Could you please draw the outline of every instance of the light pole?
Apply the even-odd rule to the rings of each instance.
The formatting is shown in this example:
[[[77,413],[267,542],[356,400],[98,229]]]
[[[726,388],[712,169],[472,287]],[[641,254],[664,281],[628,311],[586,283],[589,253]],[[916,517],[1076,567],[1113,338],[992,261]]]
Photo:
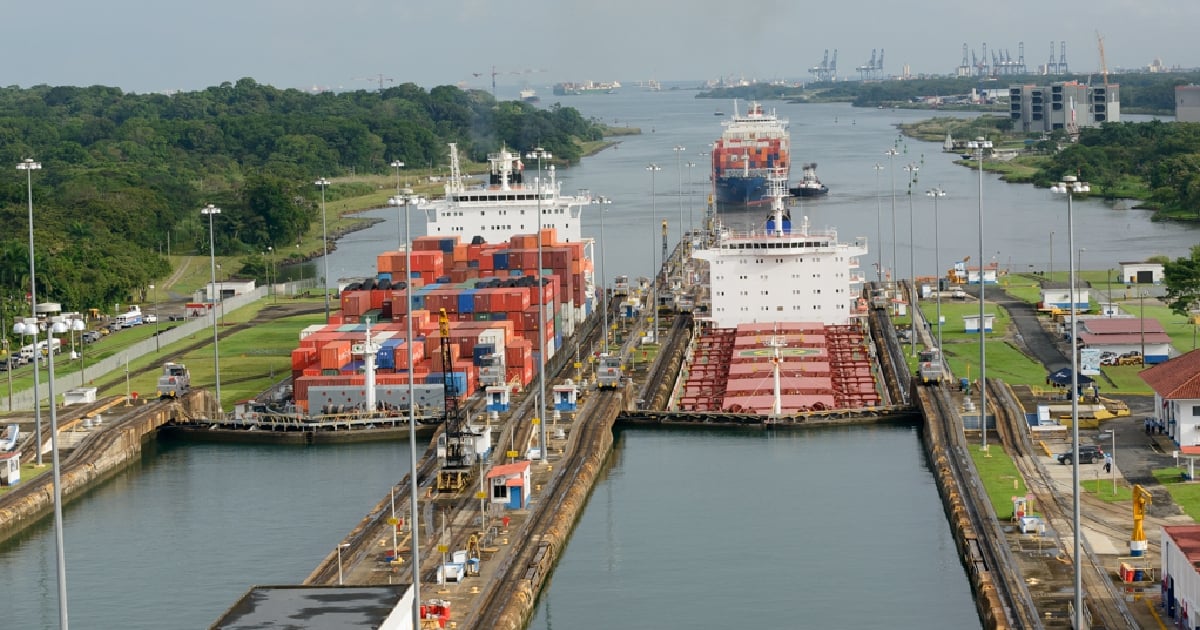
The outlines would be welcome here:
[[[152,283],[147,286],[151,292],[154,306],[153,311],[155,319],[155,330],[156,352],[161,351],[159,333],[158,310],[157,294],[155,290],[155,284]]]
[[[74,319],[74,326],[70,325],[60,316],[53,316],[48,323],[46,344],[48,377],[48,394],[50,405],[50,421],[53,487],[53,505],[60,626],[64,630],[68,627],[68,605],[66,579],[65,554],[63,539],[63,526],[60,465],[55,394],[54,389],[55,372],[54,367],[54,334],[61,334],[73,329],[82,331],[82,323]],[[39,323],[36,316],[15,324],[13,332],[35,336],[39,328]],[[61,310],[58,304],[48,303],[35,308],[35,312],[56,313]],[[35,342],[35,357],[40,353]]]
[[[676,153],[677,161],[677,195],[679,211],[679,228],[682,235],[683,217],[683,206],[682,183],[682,164],[681,159],[682,153],[686,150],[684,146],[676,145],[672,150]]]
[[[1053,282],[1053,264],[1054,260],[1053,251],[1054,231],[1050,231],[1049,244],[1049,256],[1050,254],[1049,271],[1050,281]]]
[[[399,160],[395,160],[390,163],[391,167],[395,169],[397,182],[396,187],[397,195],[401,195],[400,169],[404,167],[405,163]]]
[[[876,162],[873,167],[875,171],[877,211],[877,273],[879,282],[883,283],[883,268],[882,224],[881,203],[881,192],[879,182],[880,171],[884,168],[880,163]]]
[[[609,329],[608,324],[609,296],[606,278],[605,267],[605,250],[606,246],[605,233],[605,218],[606,210],[603,204],[599,208],[600,218],[600,238],[601,242],[600,255],[600,271],[603,299],[601,304],[603,312],[603,339],[602,352],[607,353],[609,345]]]
[[[214,350],[214,369],[216,402],[219,413],[221,407],[221,399],[219,361],[219,342],[217,320],[217,314],[219,291],[216,279],[214,224],[214,217],[221,213],[221,209],[216,207],[212,204],[207,204],[201,211],[202,216],[207,216],[209,221],[210,235],[210,265],[212,293],[211,298],[211,307],[213,328]]]
[[[697,163],[689,161],[684,164],[689,170],[688,206],[688,222],[690,238],[694,237],[694,202],[693,179],[694,169]]]
[[[19,170],[25,170],[27,177],[28,224],[29,255],[30,297],[31,313],[36,320],[37,292],[36,288],[35,269],[32,193],[31,177],[32,171],[41,169],[41,164],[31,159],[26,158],[15,166]],[[37,331],[35,327],[32,333],[34,350],[33,370],[34,392],[35,430],[37,445],[35,461],[40,466],[43,462],[42,453],[43,443],[41,429],[40,389],[37,346],[38,340]]]
[[[525,157],[537,160],[538,174],[536,185],[537,205],[537,260],[538,314],[539,380],[537,402],[537,416],[533,419],[538,425],[540,457],[543,462],[548,462],[548,451],[544,418],[546,410],[545,397],[545,367],[546,363],[545,342],[546,334],[544,288],[545,280],[543,276],[542,209],[541,201],[545,190],[542,178],[543,160],[550,160],[553,156],[541,147],[536,147]]]
[[[420,555],[418,509],[419,496],[417,486],[418,480],[416,476],[417,466],[415,404],[415,384],[413,367],[413,343],[411,277],[411,234],[409,222],[410,213],[409,208],[411,202],[421,200],[410,193],[396,196],[388,201],[394,205],[404,206],[404,228],[405,269],[406,335],[405,341],[408,366],[408,403],[410,462],[410,500],[411,566],[414,597],[413,602],[414,629],[420,626]]]
[[[920,166],[914,163],[910,163],[902,168],[908,173],[908,189],[907,193],[910,213],[910,232],[909,236],[910,246],[910,304],[911,312],[910,316],[912,322],[910,338],[911,357],[917,357],[915,348],[917,333],[916,325],[917,321],[916,311],[917,307],[917,295],[915,283],[915,269],[914,254],[915,244],[914,231],[913,186],[917,181],[917,176]]]
[[[273,246],[268,246],[269,264],[269,281],[272,298],[273,303],[277,303],[278,289],[278,277],[276,272],[274,256],[274,250]]]
[[[657,283],[658,267],[655,244],[655,232],[653,228],[657,225],[656,214],[655,185],[655,174],[662,169],[657,164],[651,163],[645,169],[651,173],[651,243],[652,263],[651,286],[651,301],[649,305],[651,313],[650,318],[652,334],[652,342],[657,344]]]
[[[982,447],[986,452],[987,446],[987,431],[986,356],[986,349],[984,253],[983,192],[983,164],[984,150],[992,148],[992,143],[982,137],[978,137],[974,140],[968,142],[968,148],[973,149],[978,160],[979,165],[978,172],[979,181],[978,190],[978,209],[979,273],[979,320],[980,350],[980,418],[982,441]]]
[[[943,348],[942,341],[941,289],[942,272],[940,265],[940,248],[939,237],[940,225],[938,211],[938,199],[946,196],[946,192],[938,186],[926,191],[926,195],[934,199],[934,225],[935,249],[936,290],[937,346],[939,350],[939,357]]]
[[[1071,390],[1073,521],[1074,610],[1075,614],[1074,627],[1082,627],[1082,584],[1081,575],[1079,470],[1078,359],[1076,299],[1076,276],[1075,259],[1069,255],[1069,291],[1071,326],[1070,344],[1071,356]],[[1068,252],[1074,251],[1073,236],[1073,214],[1072,201],[1075,194],[1089,191],[1090,187],[1073,176],[1068,175],[1058,184],[1051,188],[1052,192],[1066,195],[1067,201]]]
[[[343,578],[342,561],[342,549],[350,547],[349,543],[342,543],[337,546],[338,579],[338,585],[341,586],[344,584]]]
[[[326,213],[326,198],[325,193],[327,186],[332,183],[322,176],[314,183],[321,188],[322,227],[324,277],[322,281],[322,287],[325,300],[325,321],[328,325],[330,318],[330,301],[328,287],[328,243]]]
[[[889,159],[889,164],[891,180],[891,220],[893,251],[891,272],[895,273],[897,268],[897,248],[896,225],[896,198],[894,164],[894,157],[900,153],[897,148],[894,146],[885,152]]]

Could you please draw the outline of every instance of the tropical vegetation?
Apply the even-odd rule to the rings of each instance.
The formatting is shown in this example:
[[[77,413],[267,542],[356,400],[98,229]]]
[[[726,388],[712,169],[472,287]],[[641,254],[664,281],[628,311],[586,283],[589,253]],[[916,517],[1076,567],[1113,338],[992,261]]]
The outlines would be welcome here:
[[[577,162],[586,143],[602,140],[603,128],[572,109],[555,105],[542,110],[521,102],[497,102],[489,93],[446,86],[426,90],[410,83],[378,91],[308,93],[263,85],[247,78],[194,92],[137,94],[106,86],[0,88],[0,158],[14,165],[26,159],[38,160],[41,170],[15,171],[0,180],[0,223],[9,228],[0,234],[0,304],[7,313],[24,312],[29,283],[28,213],[33,205],[38,299],[58,301],[68,310],[102,309],[139,299],[148,284],[170,272],[167,252],[209,253],[208,221],[198,210],[210,203],[222,209],[213,224],[215,249],[225,255],[292,250],[319,221],[321,190],[312,183],[320,176],[335,181],[325,191],[328,201],[376,191],[373,184],[344,182],[338,176],[392,173],[392,160],[430,171],[448,162],[447,142],[456,142],[463,160],[479,162],[503,144],[522,151],[541,145],[563,163]]]

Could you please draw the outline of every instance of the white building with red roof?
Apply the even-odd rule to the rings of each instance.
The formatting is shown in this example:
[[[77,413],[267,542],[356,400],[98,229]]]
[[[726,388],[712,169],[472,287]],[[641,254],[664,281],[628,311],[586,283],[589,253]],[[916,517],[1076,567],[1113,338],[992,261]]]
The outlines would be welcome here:
[[[1196,569],[1200,561],[1200,525],[1183,525],[1181,526],[1163,526],[1161,534],[1161,585],[1163,609],[1168,617],[1177,620],[1178,624],[1169,624],[1178,627],[1191,628],[1200,626],[1200,589],[1200,570]]]
[[[1195,350],[1142,371],[1138,374],[1155,392],[1155,417],[1166,426],[1168,434],[1180,448],[1181,453],[1189,455],[1200,455],[1200,350]]]
[[[1131,352],[1137,352],[1143,355],[1146,364],[1157,364],[1169,360],[1171,352],[1171,341],[1159,320],[1147,318],[1133,318],[1101,317],[1079,320],[1079,337],[1082,347],[1120,354]]]
[[[531,488],[530,461],[523,460],[517,462],[493,466],[487,474],[487,478],[490,491],[490,499],[493,504],[503,504],[510,509],[521,509],[527,506]]]

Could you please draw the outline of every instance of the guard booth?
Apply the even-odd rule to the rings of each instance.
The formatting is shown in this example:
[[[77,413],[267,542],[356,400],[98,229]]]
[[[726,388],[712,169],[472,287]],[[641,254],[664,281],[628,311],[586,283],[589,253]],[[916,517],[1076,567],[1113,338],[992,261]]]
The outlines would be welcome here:
[[[20,482],[20,455],[19,451],[8,452],[0,453],[0,486],[13,486]]]
[[[510,404],[510,392],[508,386],[488,386],[486,389],[486,411],[491,412],[508,412]]]
[[[512,463],[494,466],[487,474],[490,490],[490,501],[494,504],[502,504],[509,509],[521,509],[526,507],[530,492],[530,462],[526,460]]]
[[[557,385],[553,387],[553,392],[554,410],[560,412],[576,412],[577,404],[578,388],[572,383],[569,382],[562,385]]]

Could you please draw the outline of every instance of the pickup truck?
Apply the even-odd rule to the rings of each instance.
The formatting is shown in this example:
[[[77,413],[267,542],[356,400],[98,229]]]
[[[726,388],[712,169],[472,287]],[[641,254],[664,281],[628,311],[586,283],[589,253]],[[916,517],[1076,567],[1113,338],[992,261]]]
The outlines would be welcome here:
[[[143,316],[143,321],[150,324],[157,323],[158,319],[156,314],[147,314]]]

